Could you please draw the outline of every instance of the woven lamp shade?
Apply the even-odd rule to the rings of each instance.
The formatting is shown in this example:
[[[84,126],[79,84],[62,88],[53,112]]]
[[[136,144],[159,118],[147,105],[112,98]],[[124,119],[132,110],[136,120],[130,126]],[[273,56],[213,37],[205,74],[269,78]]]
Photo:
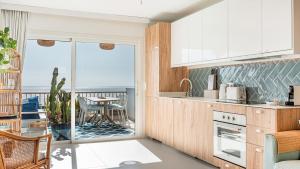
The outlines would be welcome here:
[[[109,43],[100,43],[99,46],[101,49],[106,50],[113,50],[115,48],[115,44]]]
[[[46,40],[41,39],[37,40],[37,42],[40,46],[47,47],[51,47],[55,45],[55,41],[53,40]]]

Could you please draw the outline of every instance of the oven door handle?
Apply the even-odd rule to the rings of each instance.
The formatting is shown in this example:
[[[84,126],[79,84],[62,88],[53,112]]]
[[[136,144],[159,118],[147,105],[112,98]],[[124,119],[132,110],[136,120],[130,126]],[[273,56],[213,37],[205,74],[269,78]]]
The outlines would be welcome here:
[[[241,141],[241,138],[238,136],[225,134],[221,136],[221,138],[225,138],[237,141]]]
[[[219,123],[221,122],[216,122],[216,120],[214,125],[217,127],[221,127],[225,129],[238,132],[242,132],[243,131],[243,127],[238,127],[235,125],[228,124],[226,125]],[[230,126],[232,127],[229,127]]]

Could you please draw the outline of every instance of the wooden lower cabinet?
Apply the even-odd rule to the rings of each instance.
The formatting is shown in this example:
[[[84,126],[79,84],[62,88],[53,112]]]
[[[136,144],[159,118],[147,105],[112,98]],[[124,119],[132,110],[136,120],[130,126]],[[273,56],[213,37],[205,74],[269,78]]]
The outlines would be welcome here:
[[[197,104],[195,111],[197,115],[197,119],[198,127],[197,125],[198,130],[197,134],[198,140],[197,154],[197,158],[201,159],[211,164],[216,165],[214,164],[213,151],[213,111],[213,107],[214,105],[209,103],[203,102],[199,102],[195,103]]]
[[[247,144],[247,169],[263,169],[263,152],[264,148],[261,146],[259,146],[251,144]]]
[[[146,130],[146,135],[149,137],[156,139],[158,139],[158,130],[159,126],[158,111],[158,98],[156,97],[146,97]]]
[[[264,128],[275,129],[276,119],[276,110],[271,109],[267,109],[251,107],[247,107],[247,124],[250,125],[259,126]]]
[[[153,122],[153,115],[152,110],[153,104],[152,97],[146,97],[145,104],[146,102],[145,109],[145,132],[148,137],[153,137],[152,130],[152,126],[154,125]]]
[[[223,160],[218,158],[214,157],[214,161],[215,165],[219,167],[221,169],[245,169],[239,166]],[[252,168],[255,169],[257,168]]]
[[[214,164],[213,153],[213,120],[212,105],[207,103],[203,102],[188,100],[173,100],[174,108],[174,146],[175,148],[184,152],[192,156],[196,157],[205,161],[209,163]]]
[[[199,141],[199,131],[200,127],[201,127],[199,122],[200,118],[200,115],[198,110],[200,105],[195,102],[191,101],[186,101],[185,105],[185,109],[183,117],[184,117],[184,135],[183,133],[184,141],[184,147],[183,151],[188,154],[195,157],[197,156]]]
[[[173,104],[173,115],[174,127],[173,132],[174,130],[173,141],[174,147],[179,150],[184,150],[184,134],[186,129],[185,128],[185,120],[184,122],[185,117],[185,113],[184,113],[186,109],[186,100],[176,99],[174,99]]]
[[[158,113],[157,117],[158,125],[158,140],[168,145],[173,146],[173,103],[172,99],[168,98],[163,98],[163,97],[158,99]]]
[[[146,99],[146,135],[150,137],[158,140],[177,149],[223,169],[242,169],[240,167],[230,163],[213,157],[213,110],[238,113],[239,114],[247,114],[247,169],[263,169],[263,154],[264,138],[265,134],[281,131],[300,129],[298,122],[300,118],[300,109],[272,109],[252,107],[248,107],[241,105],[232,105],[231,109],[230,104],[212,103],[202,101],[185,99],[177,99],[162,97],[147,96]]]
[[[146,97],[146,135],[149,137],[153,138],[171,146],[173,145],[173,104],[172,100],[168,98],[156,97]]]
[[[195,110],[196,109],[198,105],[190,101],[186,100],[174,100],[173,104],[174,110],[174,144],[175,148],[188,154],[195,157],[197,154],[198,147],[199,143],[199,133],[198,135],[199,129],[199,122],[198,124],[199,117]]]
[[[265,135],[271,133],[275,133],[275,130],[269,129],[264,128],[251,125],[247,125],[247,143],[250,143],[255,145],[264,146],[264,141]]]
[[[300,125],[297,123],[300,118],[300,109],[296,108],[278,109],[263,108],[251,107],[247,107],[247,169],[263,169],[263,162],[264,140],[265,134],[278,132],[280,131],[295,130],[300,129]]]

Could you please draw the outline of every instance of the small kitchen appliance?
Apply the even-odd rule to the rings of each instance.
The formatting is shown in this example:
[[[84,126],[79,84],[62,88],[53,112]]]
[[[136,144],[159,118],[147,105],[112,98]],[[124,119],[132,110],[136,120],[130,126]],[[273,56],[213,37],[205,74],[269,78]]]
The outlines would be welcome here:
[[[219,99],[222,100],[226,100],[226,92],[228,85],[229,84],[220,84],[219,95]]]
[[[295,86],[290,86],[289,89],[290,90],[289,93],[289,101],[287,101],[291,103],[289,104],[295,106],[300,106],[300,85],[293,85]]]
[[[243,86],[230,86],[226,88],[226,100],[237,101],[246,101],[246,88]]]
[[[295,106],[299,106],[300,104],[300,85],[292,85],[294,86],[289,86],[288,102],[287,100],[286,105]]]

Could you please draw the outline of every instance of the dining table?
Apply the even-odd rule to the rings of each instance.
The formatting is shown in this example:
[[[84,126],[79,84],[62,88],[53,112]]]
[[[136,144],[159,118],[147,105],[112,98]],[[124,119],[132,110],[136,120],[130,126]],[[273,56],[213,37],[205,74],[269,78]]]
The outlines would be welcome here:
[[[108,107],[111,102],[115,101],[119,101],[120,99],[121,98],[111,97],[87,97],[86,99],[92,102],[94,102],[98,104],[99,105],[103,105],[104,107],[104,111],[102,116],[101,119],[100,119],[95,123],[100,126],[101,126],[101,124],[105,121],[109,121],[111,124],[116,125],[116,124],[110,117],[108,113]]]

